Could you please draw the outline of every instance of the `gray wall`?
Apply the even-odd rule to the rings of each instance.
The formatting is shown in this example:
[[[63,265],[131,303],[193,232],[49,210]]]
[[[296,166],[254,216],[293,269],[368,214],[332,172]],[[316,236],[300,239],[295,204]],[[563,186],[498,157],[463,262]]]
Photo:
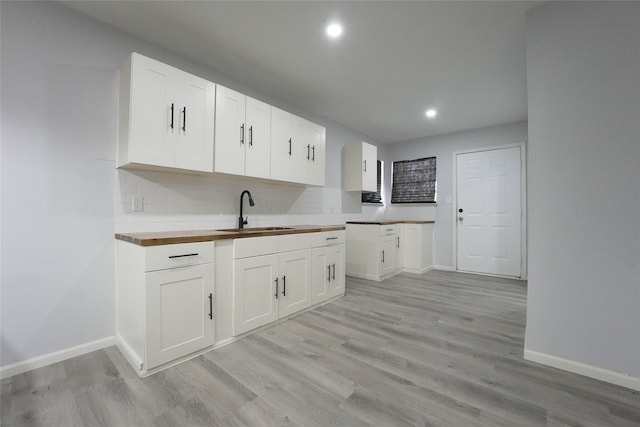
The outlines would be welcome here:
[[[211,177],[188,177],[161,173],[145,174],[114,170],[116,131],[116,103],[117,69],[133,50],[240,91],[327,126],[327,190],[334,199],[341,186],[341,150],[343,145],[364,140],[376,142],[347,128],[307,113],[255,88],[235,84],[229,77],[214,74],[209,70],[178,55],[106,26],[54,2],[3,2],[1,6],[1,139],[2,270],[1,275],[1,343],[0,366],[5,366],[49,353],[114,336],[114,283],[113,266],[114,201],[118,179],[136,177],[142,180],[136,191],[143,194],[147,189],[169,184],[176,193],[171,195],[183,205],[170,212],[163,226],[169,227],[186,217],[184,223],[216,225],[216,217],[198,212],[190,205],[194,191],[209,186],[223,187],[231,178],[218,181]],[[295,207],[299,196],[304,198],[309,190],[296,186],[282,186],[261,182],[261,198],[268,198],[271,190]],[[342,194],[343,200],[331,205],[350,208],[322,216],[327,221],[344,219],[345,214],[362,216],[358,194]],[[228,226],[233,226],[237,205],[237,196],[215,211],[223,213]],[[280,221],[299,222],[298,216],[273,208]],[[134,225],[147,227],[146,219]]]
[[[390,205],[391,171],[391,162],[433,156],[437,156],[437,204],[435,208],[434,247],[434,264],[439,267],[452,267],[452,240],[454,225],[452,221],[452,207],[453,155],[455,151],[526,142],[527,136],[527,121],[428,138],[415,141],[386,145],[385,179],[386,187],[390,190],[386,192],[387,206],[385,212],[385,218],[392,219],[430,219],[432,206],[427,204],[411,205]]]
[[[559,2],[546,5],[531,11],[528,17],[527,52],[529,132],[528,162],[529,184],[529,272],[526,349],[634,377],[640,378],[640,2]]]

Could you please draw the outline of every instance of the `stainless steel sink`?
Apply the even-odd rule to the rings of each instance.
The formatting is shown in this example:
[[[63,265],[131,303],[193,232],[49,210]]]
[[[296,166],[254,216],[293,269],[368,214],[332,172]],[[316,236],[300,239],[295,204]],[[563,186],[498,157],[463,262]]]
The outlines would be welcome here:
[[[294,229],[291,227],[249,227],[247,228],[218,229],[217,231],[227,232],[248,233],[266,232],[271,231],[285,230],[289,230]]]

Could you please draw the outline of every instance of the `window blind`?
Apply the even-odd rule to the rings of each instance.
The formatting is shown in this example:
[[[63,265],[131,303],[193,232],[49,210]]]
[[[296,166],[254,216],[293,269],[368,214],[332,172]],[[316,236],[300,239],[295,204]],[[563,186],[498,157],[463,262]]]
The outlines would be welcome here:
[[[430,157],[418,159],[392,162],[392,188],[391,203],[434,203],[436,200],[436,157]]]

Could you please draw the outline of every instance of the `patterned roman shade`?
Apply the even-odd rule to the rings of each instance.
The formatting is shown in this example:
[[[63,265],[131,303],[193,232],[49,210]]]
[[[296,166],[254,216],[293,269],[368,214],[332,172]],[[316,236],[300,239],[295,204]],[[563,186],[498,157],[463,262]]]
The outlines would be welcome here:
[[[393,162],[392,167],[392,188],[391,203],[435,203],[436,199],[436,157],[430,157],[419,159]]]

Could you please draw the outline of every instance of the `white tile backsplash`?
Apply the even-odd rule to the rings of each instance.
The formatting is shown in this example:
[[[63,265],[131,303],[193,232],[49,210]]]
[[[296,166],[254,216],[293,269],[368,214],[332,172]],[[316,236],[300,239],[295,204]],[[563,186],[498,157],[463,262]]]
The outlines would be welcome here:
[[[342,224],[349,220],[358,220],[369,217],[373,218],[378,214],[360,204],[360,194],[356,192],[346,192],[338,188],[312,187],[218,174],[210,175],[191,175],[160,172],[117,169],[115,175],[114,211],[116,232],[135,232],[189,229],[212,229],[236,227],[239,213],[240,194],[245,189],[251,191],[256,206],[251,207],[245,197],[244,214],[249,216],[249,226],[275,226],[309,224]],[[132,212],[132,200],[134,195],[144,197],[144,212]]]

